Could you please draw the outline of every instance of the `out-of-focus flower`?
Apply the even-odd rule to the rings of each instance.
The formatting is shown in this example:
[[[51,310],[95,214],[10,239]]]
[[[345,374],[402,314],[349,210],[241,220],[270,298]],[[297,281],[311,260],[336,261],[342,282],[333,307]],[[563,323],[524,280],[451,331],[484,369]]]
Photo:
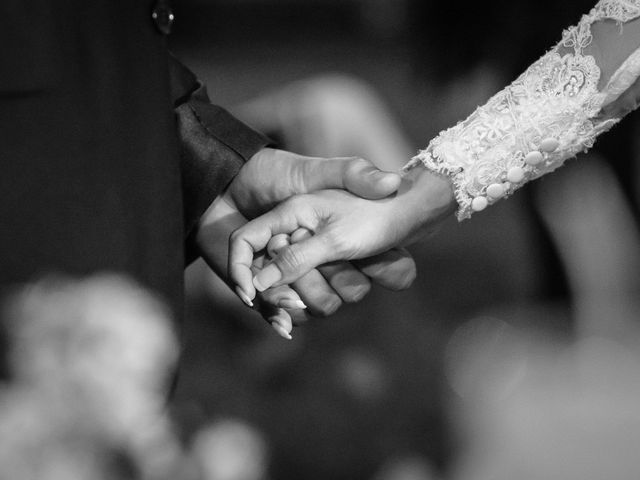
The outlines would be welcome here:
[[[81,412],[83,406],[61,401],[35,388],[14,388],[0,393],[0,480],[32,479],[37,480],[132,480],[140,478],[135,468],[133,459],[129,458],[127,452],[114,442],[112,437],[86,418],[85,412]]]
[[[193,460],[200,472],[202,480],[264,480],[266,476],[268,456],[266,444],[262,436],[257,430],[243,422],[226,418],[205,428],[197,434],[194,440],[192,452]]]
[[[164,409],[169,375],[177,357],[177,347],[166,311],[160,303],[133,282],[116,276],[97,276],[81,281],[51,278],[24,289],[9,302],[5,311],[8,325],[13,382],[0,397],[0,418],[5,420],[0,428],[0,459],[0,473],[8,478],[61,479],[111,478],[174,479],[181,468],[181,452]],[[118,461],[126,458],[130,460],[129,476],[121,467],[127,463]],[[30,475],[16,474],[26,467],[32,468]]]
[[[10,328],[10,362],[17,381],[41,385],[51,385],[53,389],[63,385],[77,395],[100,406],[110,425],[124,429],[134,428],[150,414],[157,414],[164,402],[167,376],[177,357],[177,348],[165,309],[145,291],[132,282],[116,276],[97,276],[81,282],[71,282],[52,279],[46,280],[26,289],[14,299],[9,308]]]

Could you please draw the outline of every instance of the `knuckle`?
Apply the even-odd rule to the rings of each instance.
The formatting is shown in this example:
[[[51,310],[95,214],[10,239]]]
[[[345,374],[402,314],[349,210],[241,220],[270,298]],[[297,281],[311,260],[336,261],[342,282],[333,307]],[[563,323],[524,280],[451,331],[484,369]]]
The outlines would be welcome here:
[[[311,197],[309,194],[299,194],[287,199],[279,208],[280,215],[284,217],[291,216],[308,218],[313,211]]]
[[[386,267],[382,264],[374,264],[372,265],[368,265],[366,269],[366,274],[377,283],[382,283],[385,279],[390,277],[390,273]]]
[[[412,267],[404,270],[398,273],[395,277],[395,281],[390,284],[390,288],[393,290],[400,291],[405,290],[411,287],[416,278],[417,273],[414,265]]]
[[[301,194],[288,198],[285,204],[289,207],[295,210],[298,210],[304,208],[308,205],[309,201],[309,194]]]
[[[327,290],[318,292],[317,290],[308,295],[304,296],[303,299],[308,308],[307,312],[314,317],[326,317],[336,312],[342,305],[342,300],[335,292],[331,292]]]
[[[368,162],[362,158],[358,157],[353,157],[347,160],[346,171],[347,176],[352,176],[359,175],[362,170],[368,166]]]
[[[245,242],[249,242],[249,238],[250,234],[246,226],[242,226],[232,231],[229,237],[229,246],[237,246]]]
[[[417,270],[415,262],[409,255],[404,255],[400,258],[396,259],[391,263],[383,262],[375,263],[367,267],[367,275],[375,282],[388,289],[395,291],[406,290],[412,285],[416,278],[417,274]]]
[[[347,303],[356,303],[360,301],[370,292],[371,288],[371,284],[365,284],[343,289],[341,293],[342,300]]]
[[[407,275],[404,282],[400,285],[401,290],[406,290],[410,288],[413,284],[416,278],[416,274],[414,270],[411,275]]]
[[[230,234],[229,239],[230,243],[237,243],[238,241],[241,237],[242,233],[241,229],[236,229]]]

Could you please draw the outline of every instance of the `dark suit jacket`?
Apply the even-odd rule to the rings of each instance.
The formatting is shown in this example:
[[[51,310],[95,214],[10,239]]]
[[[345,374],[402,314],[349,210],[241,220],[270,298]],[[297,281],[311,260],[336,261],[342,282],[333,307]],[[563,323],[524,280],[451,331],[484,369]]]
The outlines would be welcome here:
[[[269,141],[208,101],[205,90],[190,72],[167,54],[165,38],[151,19],[154,0],[1,0],[0,13],[0,287],[25,281],[47,272],[64,272],[80,276],[104,270],[128,274],[164,297],[179,316],[181,305],[185,247],[200,215],[238,171],[242,164]],[[187,260],[195,255],[187,248]]]

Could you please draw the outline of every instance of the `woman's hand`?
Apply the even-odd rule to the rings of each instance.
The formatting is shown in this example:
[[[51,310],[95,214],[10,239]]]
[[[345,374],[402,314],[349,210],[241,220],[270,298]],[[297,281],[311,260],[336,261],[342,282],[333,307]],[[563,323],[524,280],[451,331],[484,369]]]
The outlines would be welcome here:
[[[294,197],[236,231],[231,238],[229,258],[229,272],[232,280],[252,299],[258,291],[292,283],[319,265],[340,260],[355,260],[370,257],[395,247],[406,245],[428,234],[443,219],[454,211],[455,203],[450,182],[419,167],[405,176],[397,194],[392,197],[374,201],[360,198],[341,190],[327,190]],[[251,267],[256,253],[265,249],[273,237],[280,234],[292,234],[301,228],[311,231],[312,235],[302,241],[285,247],[254,276]]]

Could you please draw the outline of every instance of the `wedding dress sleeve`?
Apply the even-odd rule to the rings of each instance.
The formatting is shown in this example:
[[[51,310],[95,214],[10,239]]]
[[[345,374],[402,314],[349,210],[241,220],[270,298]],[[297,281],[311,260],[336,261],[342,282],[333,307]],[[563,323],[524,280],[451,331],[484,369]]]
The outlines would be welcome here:
[[[509,195],[526,183],[558,168],[569,158],[590,148],[600,134],[608,130],[637,106],[640,98],[640,0],[602,0],[574,26],[563,32],[562,40],[511,84],[457,125],[442,132],[402,169],[406,171],[422,163],[429,170],[448,176],[453,182],[458,208],[459,221]]]

